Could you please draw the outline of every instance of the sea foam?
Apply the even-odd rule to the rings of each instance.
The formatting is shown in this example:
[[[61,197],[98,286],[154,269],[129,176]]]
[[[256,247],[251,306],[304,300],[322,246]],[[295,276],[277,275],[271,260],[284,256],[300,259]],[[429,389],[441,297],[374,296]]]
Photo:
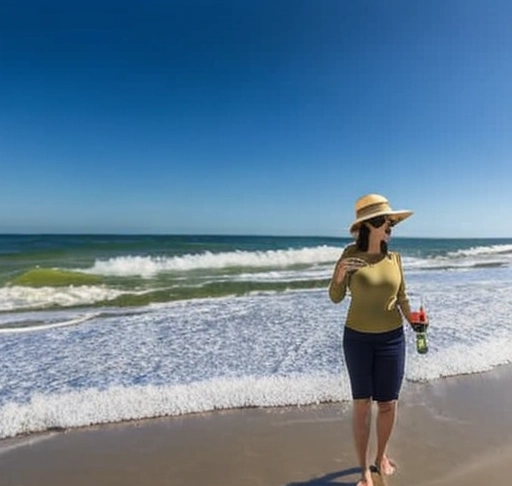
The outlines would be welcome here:
[[[288,405],[303,405],[333,401],[337,402],[348,397],[347,383],[334,376],[300,376],[296,377],[249,377],[241,379],[218,379],[186,385],[158,386],[113,387],[107,390],[90,389],[83,391],[52,395],[35,394],[27,404],[9,403],[0,408],[0,439],[11,437],[21,434],[38,432],[55,429],[62,429],[170,415],[174,416],[223,409],[254,407],[272,407]]]
[[[170,257],[144,256],[125,256],[96,261],[93,266],[85,271],[99,275],[122,276],[134,276],[151,277],[162,272],[181,272],[202,269],[219,269],[233,267],[253,268],[276,267],[286,267],[296,265],[328,263],[333,263],[340,255],[340,249],[335,247],[321,246],[320,247],[282,250],[256,251],[237,251],[218,253],[207,252]]]
[[[5,311],[25,309],[40,307],[51,307],[56,305],[63,306],[74,306],[90,304],[113,299],[123,294],[123,292],[103,285],[89,286],[82,286],[48,287],[40,287],[36,288],[21,286],[8,286],[0,288],[0,311]]]

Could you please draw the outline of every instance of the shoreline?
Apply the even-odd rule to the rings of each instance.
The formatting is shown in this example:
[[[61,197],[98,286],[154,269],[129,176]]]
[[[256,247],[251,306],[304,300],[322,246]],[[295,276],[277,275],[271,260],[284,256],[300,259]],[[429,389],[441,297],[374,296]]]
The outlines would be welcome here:
[[[24,436],[0,441],[1,486],[58,486],[62,485],[133,486],[141,484],[183,486],[217,485],[222,486],[304,486],[353,485],[359,477],[352,441],[349,404],[330,403],[326,404],[288,407],[235,409],[181,416],[155,418]],[[424,383],[405,382],[399,405],[398,421],[388,450],[400,468],[388,481],[389,485],[444,486],[481,485],[507,477],[508,461],[512,454],[512,428],[507,429],[508,415],[506,404],[512,400],[512,365],[504,365],[487,372],[446,378]],[[374,452],[373,432],[369,458]]]

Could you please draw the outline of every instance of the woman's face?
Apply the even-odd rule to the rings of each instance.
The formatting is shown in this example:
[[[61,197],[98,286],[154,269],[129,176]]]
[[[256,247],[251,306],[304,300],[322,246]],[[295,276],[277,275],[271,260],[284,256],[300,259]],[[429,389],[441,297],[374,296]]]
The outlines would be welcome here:
[[[381,241],[388,242],[391,236],[391,228],[393,223],[389,217],[385,216],[378,216],[367,221],[367,226],[369,227],[371,236]]]

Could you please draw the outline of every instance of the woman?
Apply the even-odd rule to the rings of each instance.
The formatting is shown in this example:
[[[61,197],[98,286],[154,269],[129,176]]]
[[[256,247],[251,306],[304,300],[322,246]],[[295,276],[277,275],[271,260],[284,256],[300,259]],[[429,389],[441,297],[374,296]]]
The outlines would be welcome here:
[[[411,215],[412,211],[393,211],[385,197],[375,194],[369,194],[358,199],[355,206],[356,218],[349,229],[356,238],[356,243],[346,247],[336,265],[329,288],[330,299],[336,304],[343,300],[349,287],[351,300],[346,320],[343,341],[343,348],[351,385],[353,401],[353,427],[355,446],[363,476],[357,486],[373,486],[371,472],[390,476],[395,470],[395,465],[385,452],[394,426],[398,398],[403,378],[405,361],[405,343],[403,327],[403,316],[410,323],[410,309],[405,286],[400,255],[387,250],[392,227]],[[376,423],[377,445],[375,463],[370,466],[367,460],[372,401],[377,401],[378,409]]]

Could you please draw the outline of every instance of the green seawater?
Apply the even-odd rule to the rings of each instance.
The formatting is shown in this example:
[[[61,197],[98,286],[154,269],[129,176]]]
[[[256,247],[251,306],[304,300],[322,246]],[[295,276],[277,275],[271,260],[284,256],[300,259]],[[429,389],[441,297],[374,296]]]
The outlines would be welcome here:
[[[30,270],[11,280],[10,284],[14,285],[30,287],[60,287],[69,286],[92,285],[96,285],[101,284],[102,280],[100,277],[93,275],[77,272],[57,269],[38,268]]]

